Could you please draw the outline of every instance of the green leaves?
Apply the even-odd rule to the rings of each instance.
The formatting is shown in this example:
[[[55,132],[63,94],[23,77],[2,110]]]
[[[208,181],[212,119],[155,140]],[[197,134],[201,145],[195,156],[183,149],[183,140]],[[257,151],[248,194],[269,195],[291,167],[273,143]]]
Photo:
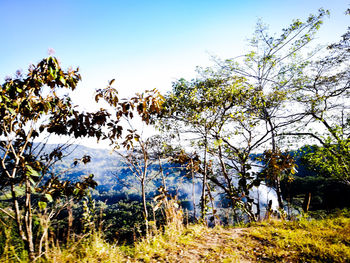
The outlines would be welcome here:
[[[40,173],[32,168],[30,165],[26,165],[27,170],[26,175],[29,177],[40,177]]]
[[[314,169],[319,171],[321,175],[328,177],[332,177],[337,179],[346,184],[350,184],[350,142],[347,140],[342,140],[337,143],[332,143],[326,144],[322,146],[312,146],[305,156],[304,159],[310,167]]]
[[[52,196],[50,195],[52,194],[45,194],[45,198],[46,198],[48,202],[52,202],[53,200]]]
[[[47,207],[47,203],[42,201],[39,201],[38,204],[39,209],[42,211],[43,210]]]

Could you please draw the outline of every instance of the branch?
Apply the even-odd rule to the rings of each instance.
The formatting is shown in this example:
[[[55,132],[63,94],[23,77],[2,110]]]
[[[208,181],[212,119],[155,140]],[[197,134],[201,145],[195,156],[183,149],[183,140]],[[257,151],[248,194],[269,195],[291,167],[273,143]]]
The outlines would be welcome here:
[[[14,220],[16,220],[15,217],[5,210],[6,209],[0,208],[0,212],[1,211],[10,217]]]
[[[276,135],[279,136],[289,135],[294,136],[308,136],[312,137],[318,141],[324,146],[328,146],[329,145],[325,142],[319,137],[312,133],[283,133]]]

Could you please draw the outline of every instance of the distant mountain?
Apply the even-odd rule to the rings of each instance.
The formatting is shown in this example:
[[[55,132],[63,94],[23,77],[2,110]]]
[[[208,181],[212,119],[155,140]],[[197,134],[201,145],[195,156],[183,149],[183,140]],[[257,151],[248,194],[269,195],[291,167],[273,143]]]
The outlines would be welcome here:
[[[98,184],[97,189],[100,193],[112,191],[133,193],[138,195],[139,183],[128,167],[123,161],[121,156],[114,152],[104,149],[97,149],[79,145],[73,145],[64,152],[69,154],[56,164],[53,169],[54,173],[59,175],[61,179],[73,181],[78,180],[83,177],[93,173],[95,179]],[[173,189],[178,189],[179,185],[189,181],[179,174],[184,173],[181,169],[176,169],[178,166],[174,164],[166,163],[162,163],[164,174],[167,178],[166,180]],[[159,175],[159,168],[158,164],[149,166],[148,173],[149,177],[156,177],[148,185],[148,193],[155,192],[162,183],[161,177]],[[86,164],[80,163],[74,167],[73,162],[80,159],[85,155],[91,156],[91,161]],[[53,150],[58,145],[51,145],[47,145],[47,151]]]
[[[59,174],[61,179],[67,179],[73,181],[77,180],[82,177],[92,174],[94,175],[94,178],[100,186],[107,186],[111,187],[115,182],[115,175],[116,170],[122,166],[121,158],[117,153],[113,153],[106,149],[102,149],[90,148],[85,146],[79,145],[73,145],[63,152],[68,155],[61,159],[61,161],[57,162],[53,168],[53,171],[57,174]],[[74,161],[82,159],[81,158],[86,155],[91,156],[91,161],[85,164],[81,163],[74,165]],[[53,150],[57,145],[51,144],[46,146],[46,151]]]

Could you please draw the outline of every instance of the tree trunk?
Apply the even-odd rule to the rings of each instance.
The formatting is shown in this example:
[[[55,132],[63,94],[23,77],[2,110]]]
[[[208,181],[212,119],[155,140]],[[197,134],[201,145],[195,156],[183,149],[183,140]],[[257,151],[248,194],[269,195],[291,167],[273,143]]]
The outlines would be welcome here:
[[[266,111],[267,116],[267,120],[269,124],[271,131],[271,137],[272,149],[272,153],[276,153],[277,148],[276,143],[276,136],[274,131],[274,127],[272,122],[268,113]],[[280,185],[280,175],[277,175],[277,178],[275,178],[276,190],[277,197],[278,199],[279,209],[283,210],[283,202],[282,193]]]
[[[278,178],[277,176],[276,181],[276,192],[278,200],[279,208],[282,209],[283,209],[283,202],[281,189],[279,176]]]
[[[206,193],[207,175],[207,138],[205,135],[204,148],[205,148],[203,165],[204,165],[202,188],[201,203],[201,219],[203,220],[205,216],[206,200]]]
[[[195,183],[194,172],[193,159],[191,159],[191,168],[192,184],[192,191],[193,207],[193,212],[194,220],[197,221],[196,214],[196,210],[195,193]]]
[[[148,216],[147,205],[146,200],[145,187],[145,183],[143,180],[141,184],[142,188],[142,199],[144,212],[144,216],[146,220],[148,220]]]
[[[161,162],[160,156],[158,156],[158,159],[160,171],[162,178],[162,183],[165,191],[167,191],[166,181],[165,178]]]
[[[246,202],[244,204],[245,212],[246,212],[248,216],[250,221],[256,222],[257,220],[257,219],[253,211],[253,209],[252,204],[254,203]]]
[[[43,230],[42,236],[41,236],[38,249],[38,255],[41,255],[43,251],[43,242],[44,244],[44,251],[47,252],[48,250],[48,232],[50,224],[50,215],[47,215],[47,210],[45,210],[45,211],[40,217],[40,224]]]
[[[212,208],[213,218],[213,222],[214,226],[218,225],[220,224],[219,219],[218,215],[217,217],[217,212],[215,208],[215,201],[211,193],[211,191],[209,186],[207,183],[207,187],[208,195],[209,196]]]
[[[268,205],[266,209],[265,220],[269,220],[271,215],[273,211],[272,210],[272,200],[269,200]]]
[[[148,235],[148,215],[146,199],[145,188],[145,181],[146,180],[142,179],[141,184],[142,197],[143,209],[144,216],[146,227],[146,235]]]
[[[306,193],[303,204],[303,209],[306,214],[308,212],[311,199],[311,193],[308,193],[307,195]]]
[[[32,261],[36,260],[35,259],[35,254],[33,238],[32,225],[32,219],[31,198],[31,191],[29,178],[26,178],[26,186],[25,207],[25,219],[24,217],[25,223],[25,230],[26,240],[25,245],[28,252],[29,258]]]
[[[14,185],[11,185],[11,193],[12,197],[13,207],[15,214],[15,218],[18,229],[20,236],[25,243],[26,237],[22,227],[21,216],[18,202],[14,187]]]
[[[255,203],[255,204],[257,208],[256,216],[258,221],[260,221],[261,217],[260,204],[260,195],[258,189],[257,191],[257,203]]]
[[[146,227],[146,235],[150,234],[149,233],[148,224],[148,215],[146,199],[146,184],[148,168],[148,161],[147,144],[143,143],[142,144],[140,140],[139,143],[139,144],[142,150],[144,164],[144,168],[143,170],[141,169],[140,177],[142,197],[143,209],[144,216]]]
[[[74,218],[73,217],[73,211],[72,204],[72,200],[67,200],[68,204],[67,206],[68,218],[67,236],[67,244],[69,243],[71,235],[71,231],[73,223]]]

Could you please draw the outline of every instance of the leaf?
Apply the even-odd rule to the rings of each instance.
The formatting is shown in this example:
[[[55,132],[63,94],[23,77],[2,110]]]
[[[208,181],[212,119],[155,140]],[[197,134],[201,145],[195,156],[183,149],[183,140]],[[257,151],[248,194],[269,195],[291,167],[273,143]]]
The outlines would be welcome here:
[[[7,108],[9,112],[13,115],[15,115],[15,110],[11,108]]]
[[[33,177],[40,177],[40,173],[32,168],[30,165],[26,165],[27,171],[27,175]]]
[[[40,210],[44,210],[47,206],[47,203],[42,201],[39,201],[38,204]]]
[[[53,200],[52,196],[49,194],[45,194],[45,198],[49,201],[47,202],[52,202]]]
[[[35,184],[34,180],[30,177],[29,176],[29,180],[32,185],[36,185]]]
[[[158,203],[154,206],[153,211],[156,211],[161,207],[162,203],[163,202],[160,202]]]
[[[60,81],[63,85],[66,85],[66,81],[64,77],[62,76],[61,75],[59,79]]]

